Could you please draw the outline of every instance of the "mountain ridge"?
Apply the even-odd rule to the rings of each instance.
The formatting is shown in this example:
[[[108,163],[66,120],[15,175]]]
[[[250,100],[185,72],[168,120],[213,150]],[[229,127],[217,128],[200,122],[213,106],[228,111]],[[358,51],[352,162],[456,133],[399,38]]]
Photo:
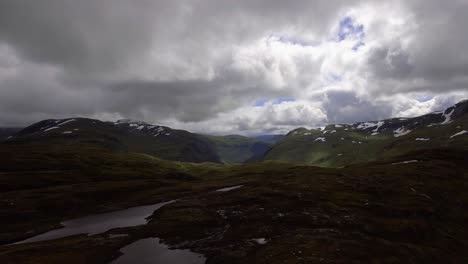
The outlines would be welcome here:
[[[195,162],[211,162],[220,163],[221,161],[214,148],[214,144],[202,136],[183,130],[178,130],[163,126],[152,125],[139,121],[133,121],[125,122],[121,121],[113,122],[106,122],[94,119],[82,118],[68,118],[66,119],[50,119],[41,121],[24,128],[11,138],[3,143],[8,144],[35,143],[49,144],[56,143],[67,145],[82,144],[89,144],[104,147],[115,150],[129,151],[143,153],[153,155],[164,159],[180,161]]]
[[[392,118],[375,121],[359,122],[352,124],[332,124],[319,128],[308,129],[304,128],[298,128],[291,131],[280,141],[276,144],[258,160],[272,160],[283,161],[301,164],[331,167],[337,167],[399,155],[410,150],[442,147],[452,144],[462,147],[467,145],[467,141],[464,135],[468,129],[468,100],[464,100],[442,111],[429,113],[421,116],[409,118]]]
[[[239,163],[247,163],[268,160],[275,160],[310,165],[338,167],[356,163],[375,160],[382,157],[398,155],[413,148],[420,149],[422,144],[432,147],[442,147],[448,143],[435,134],[445,133],[445,139],[458,140],[461,145],[465,144],[464,135],[468,129],[467,122],[468,100],[464,100],[446,109],[411,118],[398,117],[374,121],[366,121],[349,124],[331,124],[318,128],[309,129],[301,127],[293,130],[284,135],[263,135],[252,137],[237,135],[216,136],[199,134],[164,126],[154,125],[142,121],[127,119],[121,119],[114,122],[79,117],[62,119],[49,119],[40,121],[20,130],[8,130],[8,135],[2,137],[5,144],[32,143],[58,143],[67,145],[80,144],[95,144],[112,149],[137,152],[156,156],[163,159],[192,162]],[[405,142],[406,146],[401,146],[401,142],[409,138],[418,142]],[[357,156],[354,158],[343,158],[349,154]],[[362,154],[368,150],[368,155]],[[453,127],[454,122],[458,124]]]

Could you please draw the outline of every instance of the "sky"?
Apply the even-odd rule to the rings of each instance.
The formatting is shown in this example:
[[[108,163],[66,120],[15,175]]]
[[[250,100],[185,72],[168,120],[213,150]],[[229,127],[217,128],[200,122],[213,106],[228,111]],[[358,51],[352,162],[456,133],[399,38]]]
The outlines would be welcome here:
[[[392,117],[411,117],[442,109],[468,97],[468,0],[412,0],[398,1],[308,0],[287,1],[281,0],[132,0],[40,0],[0,0],[0,126],[24,126],[48,118],[86,117],[109,121],[126,118],[202,133],[255,135],[287,132],[298,127],[317,127],[325,124],[377,120]]]

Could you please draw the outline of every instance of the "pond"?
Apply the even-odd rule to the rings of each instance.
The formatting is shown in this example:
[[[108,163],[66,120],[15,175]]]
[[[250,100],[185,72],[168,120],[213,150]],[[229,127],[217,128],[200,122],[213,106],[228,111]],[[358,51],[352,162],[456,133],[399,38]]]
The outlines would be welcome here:
[[[168,246],[160,242],[159,238],[147,238],[135,242],[124,247],[120,251],[124,254],[112,262],[112,264],[131,264],[135,263],[144,264],[203,264],[206,260],[203,255],[186,250],[175,249],[171,250]]]
[[[97,214],[70,220],[62,222],[63,227],[14,243],[16,244],[29,243],[56,239],[79,234],[84,234],[93,235],[105,232],[111,229],[124,227],[128,227],[142,225],[147,223],[147,217],[151,216],[155,211],[167,204],[174,202],[174,201],[160,203],[151,205],[134,207],[122,210],[106,213]]]

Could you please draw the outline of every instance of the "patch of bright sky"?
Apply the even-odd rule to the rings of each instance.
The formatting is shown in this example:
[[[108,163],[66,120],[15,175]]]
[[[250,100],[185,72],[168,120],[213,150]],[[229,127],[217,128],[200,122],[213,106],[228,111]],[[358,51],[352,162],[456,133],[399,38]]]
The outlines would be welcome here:
[[[423,95],[416,98],[419,102],[426,102],[431,100],[435,97],[432,95]]]
[[[353,20],[354,19],[346,15],[339,23],[337,35],[337,41],[340,42],[350,39],[351,40],[356,40],[356,44],[353,45],[352,50],[356,51],[361,47],[365,45],[364,38],[365,38],[364,25],[360,24],[359,24]]]
[[[340,82],[343,80],[343,77],[340,75],[334,73],[330,73],[327,77],[327,78],[331,83],[335,83]]]
[[[294,98],[286,97],[279,97],[281,98],[271,99],[273,100],[267,99],[262,99],[255,101],[254,106],[260,107],[264,106],[268,103],[271,103],[272,105],[279,104],[286,102],[294,102],[295,100]]]
[[[342,41],[352,36],[356,36],[359,38],[363,38],[365,34],[364,33],[364,26],[361,24],[356,24],[351,17],[348,16],[344,18],[339,22],[338,35],[338,41]]]

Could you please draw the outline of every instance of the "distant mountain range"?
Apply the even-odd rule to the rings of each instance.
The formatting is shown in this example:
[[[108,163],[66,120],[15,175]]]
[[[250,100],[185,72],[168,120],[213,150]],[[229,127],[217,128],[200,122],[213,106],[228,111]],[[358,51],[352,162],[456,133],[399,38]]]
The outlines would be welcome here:
[[[252,138],[237,135],[219,136],[202,135],[163,126],[153,125],[141,121],[123,120],[108,122],[84,118],[53,119],[41,121],[23,129],[13,128],[0,129],[0,141],[4,140],[3,144],[35,144],[42,147],[58,144],[72,147],[74,145],[92,145],[120,151],[142,153],[169,160],[192,162],[239,163],[271,160],[328,167],[339,167],[359,163],[394,157],[410,151],[425,149],[451,147],[468,148],[468,101],[465,100],[443,111],[412,118],[395,118],[351,124],[334,124],[316,129],[297,128],[285,135],[264,135]]]
[[[394,157],[410,151],[425,149],[450,147],[457,148],[468,148],[468,100],[464,100],[440,112],[435,112],[412,118],[394,118],[369,122],[360,122],[353,124],[335,124],[316,129],[299,128],[292,131],[283,139],[276,144],[258,160],[273,160],[328,167],[339,167],[357,163],[372,161]]]
[[[284,135],[263,135],[255,137],[247,137],[238,135],[216,136],[211,136],[207,135],[206,137],[214,143],[215,143],[217,151],[221,158],[224,163],[243,163],[251,160],[255,160],[261,158],[273,145],[284,137]]]
[[[144,122],[126,119],[115,122],[104,122],[99,120],[83,118],[67,118],[69,119],[44,120],[22,129],[6,128],[0,130],[0,135],[6,144],[39,144],[43,147],[56,144],[67,145],[94,145],[115,150],[143,153],[164,159],[189,162],[241,163],[255,156],[261,156],[282,136],[268,135],[258,139],[235,135],[227,136],[211,136],[192,133],[182,130],[178,130],[163,126],[152,125]]]
[[[60,144],[73,146],[74,145],[94,145],[115,150],[143,153],[156,156],[164,159],[191,162],[222,162],[216,151],[214,144],[205,137],[182,130],[176,130],[168,127],[151,125],[140,121],[122,120],[115,122],[103,122],[98,120],[83,118],[68,118],[70,119],[48,120],[41,121],[23,129],[5,142],[5,144],[16,144],[35,143],[47,148],[47,145]]]

